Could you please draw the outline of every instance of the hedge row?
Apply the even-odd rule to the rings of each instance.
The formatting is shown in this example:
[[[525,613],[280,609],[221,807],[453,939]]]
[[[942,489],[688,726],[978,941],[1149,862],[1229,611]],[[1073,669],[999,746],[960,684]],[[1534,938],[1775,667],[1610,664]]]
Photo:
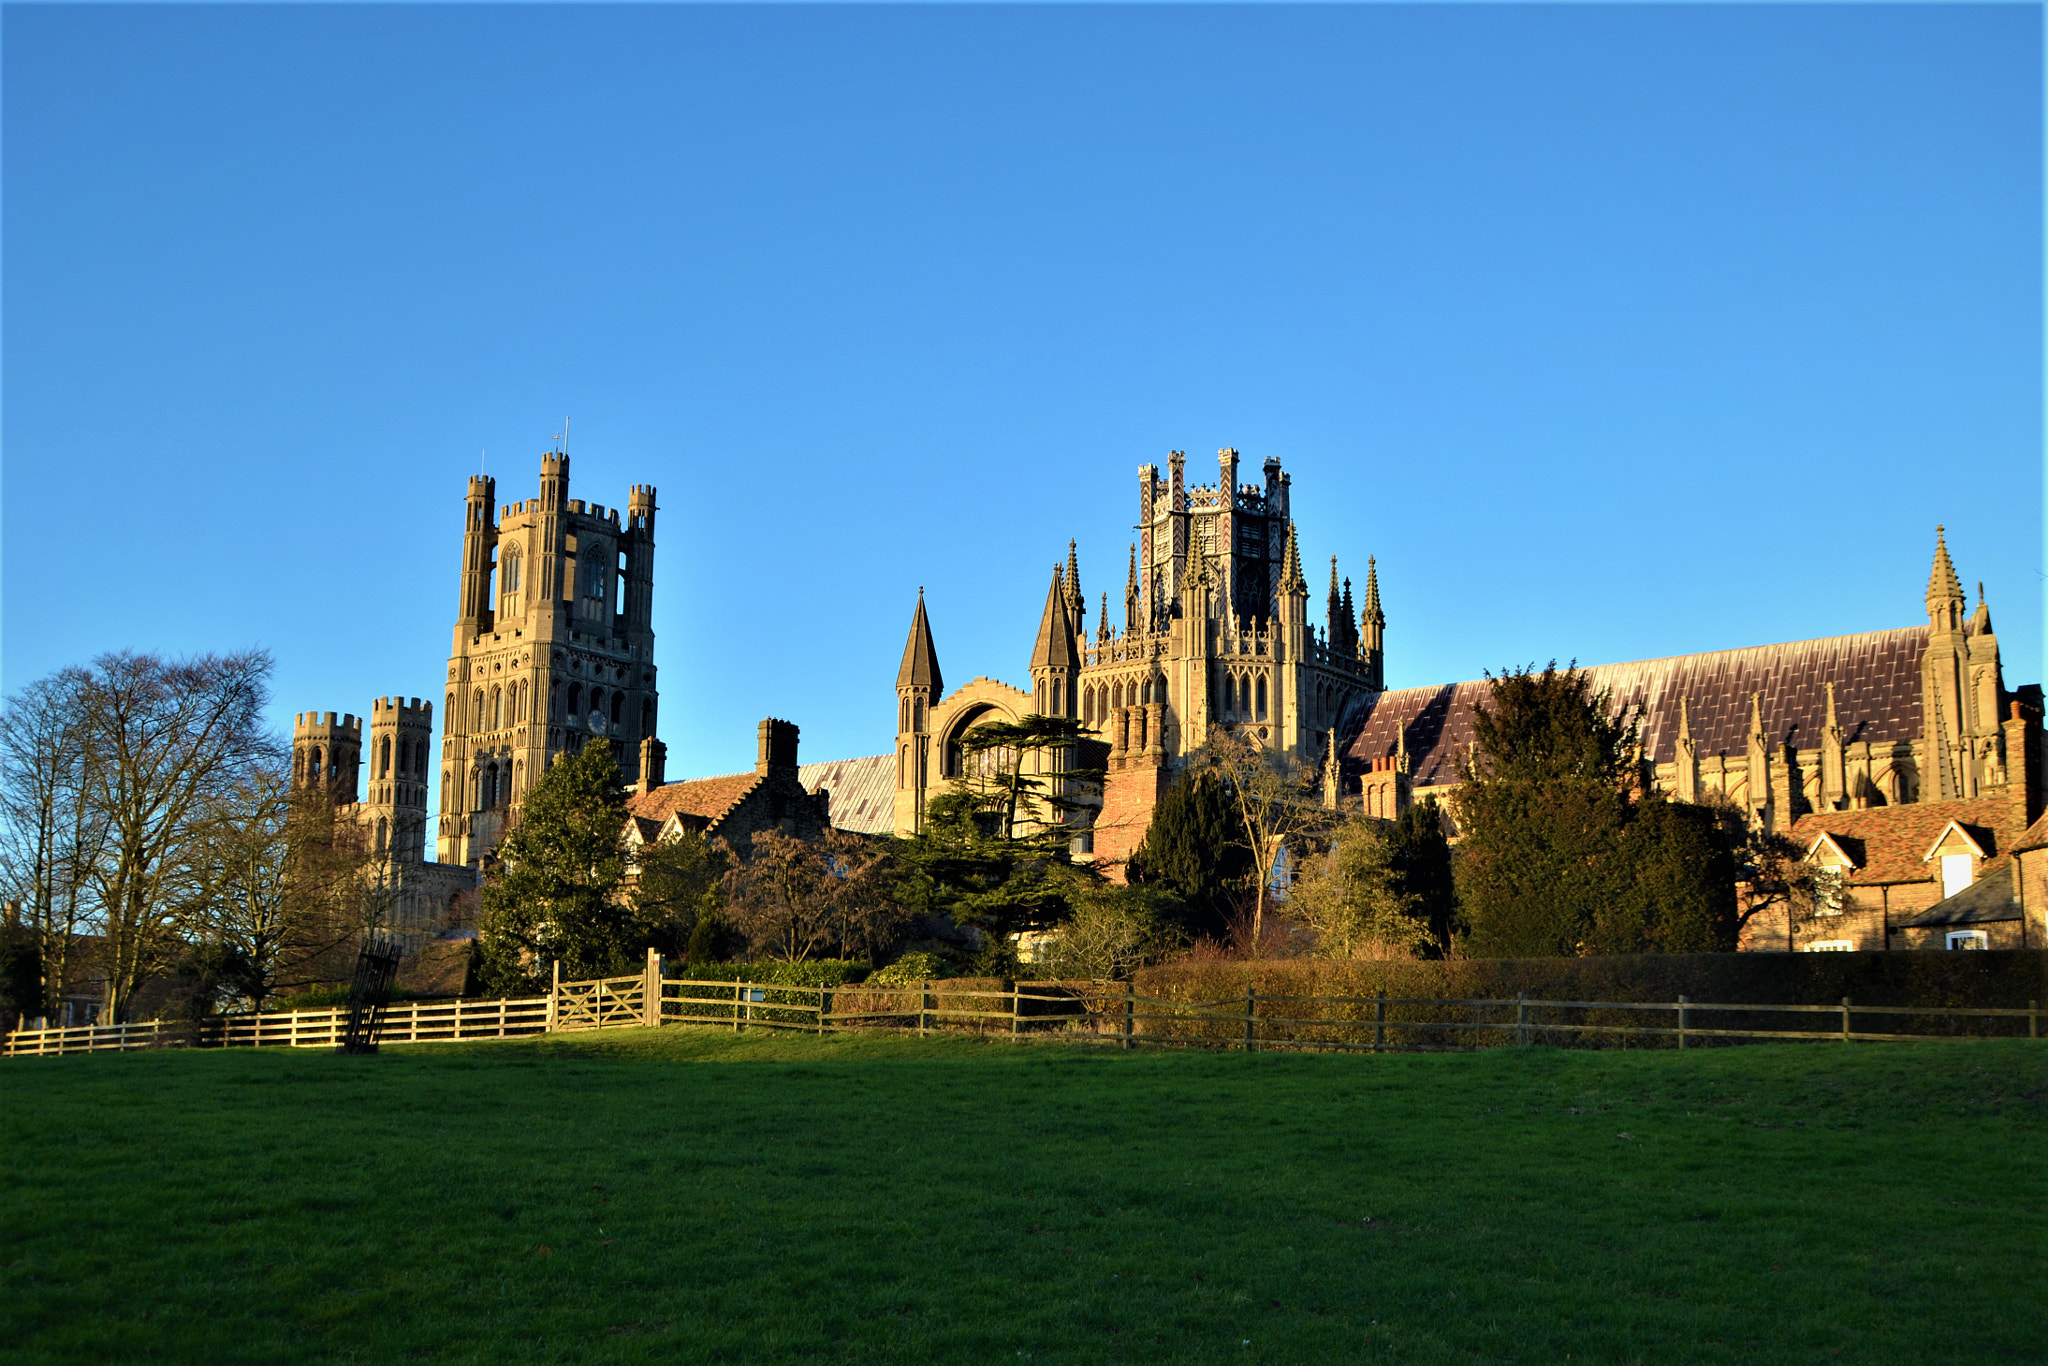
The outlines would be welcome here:
[[[1375,994],[1399,1000],[1499,1000],[1673,1003],[1682,995],[1693,1003],[1836,1006],[1846,997],[1861,1006],[2024,1009],[2048,999],[2048,951],[1654,955],[1529,960],[1192,962],[1141,969],[1134,984],[1139,995],[1184,1005],[1238,1001],[1255,991],[1260,1038],[1358,1041],[1366,1037],[1358,1022],[1376,1019]],[[1916,1016],[1863,1016],[1852,1024],[1857,1032],[1935,1035],[2027,1034],[2026,1019],[1962,1019]],[[1835,1027],[1830,1017],[1757,1011],[1692,1013],[1690,1029],[1826,1031]],[[1531,1021],[1667,1028],[1676,1024],[1676,1011],[1532,1011]],[[1158,1020],[1140,1029],[1159,1036],[1225,1041],[1242,1037],[1241,1014],[1228,1004],[1209,1012],[1236,1020]],[[1386,1021],[1513,1022],[1514,1006],[1487,1008],[1387,1007]],[[1416,1030],[1390,1031],[1386,1042],[1463,1045],[1510,1042],[1509,1030]],[[1673,1042],[1662,1036],[1537,1030],[1537,1041],[1607,1047]],[[1283,997],[1353,999],[1285,1001]]]
[[[677,963],[664,965],[664,976],[671,980],[732,982],[809,987],[833,987],[865,979],[871,971],[869,963],[848,960],[818,960],[799,963],[788,963],[771,961],[755,963]]]
[[[1859,1004],[1951,1008],[2025,1008],[2033,1001],[2048,1001],[2048,950],[2004,951],[1891,951],[1778,954],[1641,955],[1553,959],[1216,961],[1171,964],[1140,969],[1136,981],[1140,994],[1179,1002],[1241,997],[1250,988],[1263,995],[1368,996],[1380,991],[1394,998],[1510,999],[1523,992],[1531,999],[1630,1002],[1673,1002],[1682,994],[1696,1002],[1835,1005],[1845,996]]]

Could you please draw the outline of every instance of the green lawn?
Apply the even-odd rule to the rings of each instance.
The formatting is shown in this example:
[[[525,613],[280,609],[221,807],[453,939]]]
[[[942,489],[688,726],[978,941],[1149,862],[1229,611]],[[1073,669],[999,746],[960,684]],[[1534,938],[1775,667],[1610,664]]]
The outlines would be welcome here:
[[[370,1059],[280,1048],[0,1061],[0,1361],[636,1361],[1091,1362],[1121,1361],[2038,1362],[2048,1351],[2048,1042],[1810,1045],[1609,1054],[1528,1049],[1438,1056],[1137,1055],[960,1039],[762,1037],[676,1028],[392,1050]]]

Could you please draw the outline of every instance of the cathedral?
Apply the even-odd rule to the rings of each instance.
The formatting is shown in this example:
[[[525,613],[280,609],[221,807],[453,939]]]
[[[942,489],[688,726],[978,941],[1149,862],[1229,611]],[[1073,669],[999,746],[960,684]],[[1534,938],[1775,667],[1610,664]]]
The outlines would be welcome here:
[[[1183,451],[1170,453],[1165,475],[1149,463],[1138,470],[1137,540],[1130,548],[1118,626],[1105,591],[1091,635],[1075,546],[1053,570],[1031,655],[1029,691],[982,677],[946,695],[930,622],[920,592],[897,681],[895,834],[909,835],[921,828],[927,803],[967,774],[962,737],[977,725],[1036,714],[1077,719],[1087,736],[1075,746],[1028,757],[1027,770],[1066,809],[1037,816],[1073,827],[1072,847],[1116,869],[1136,847],[1181,758],[1202,747],[1215,727],[1229,729],[1276,753],[1312,764],[1323,763],[1343,728],[1383,687],[1384,619],[1370,562],[1361,608],[1333,562],[1323,624],[1313,622],[1291,506],[1291,480],[1276,458],[1264,462],[1262,483],[1239,483],[1239,452],[1223,449],[1215,485],[1188,484]],[[1063,771],[1105,770],[1100,784],[1063,779]]]
[[[915,835],[932,800],[976,775],[975,727],[1045,715],[1075,722],[1077,739],[1021,758],[1041,797],[1019,813],[1026,825],[1061,830],[1073,855],[1118,878],[1177,770],[1217,732],[1230,732],[1312,773],[1324,804],[1387,820],[1432,795],[1450,812],[1489,685],[1480,680],[1390,690],[1385,683],[1385,616],[1372,560],[1358,597],[1332,558],[1327,596],[1313,619],[1287,474],[1269,458],[1258,482],[1241,482],[1239,452],[1223,449],[1214,485],[1189,484],[1183,452],[1138,470],[1137,516],[1119,605],[1100,591],[1091,630],[1076,545],[1052,568],[1022,688],[984,676],[947,692],[925,597],[919,592],[895,685],[896,740],[889,755],[799,766],[795,724],[763,720],[754,772],[665,783],[652,623],[655,489],[633,486],[622,510],[569,498],[569,457],[557,448],[542,457],[536,498],[497,506],[494,479],[470,478],[465,503],[457,619],[446,675],[434,862],[426,860],[433,701],[377,698],[367,721],[315,711],[295,719],[294,782],[325,785],[369,831],[395,927],[411,946],[448,921],[549,762],[598,738],[611,743],[630,785],[628,847],[692,829],[744,849],[761,829]],[[1920,621],[1880,631],[1588,668],[1592,685],[1640,721],[1639,782],[1676,800],[1725,802],[1796,843],[1820,888],[1805,910],[1786,904],[1749,917],[1741,946],[1765,950],[2040,947],[2048,943],[2048,857],[2022,866],[2016,856],[2046,850],[2041,686],[2008,687],[1982,586],[1973,611],[1939,528]]]
[[[977,725],[1041,714],[1078,720],[1082,737],[1067,749],[1025,756],[1023,770],[1057,801],[1039,803],[1038,822],[1072,828],[1071,849],[1117,877],[1180,763],[1220,727],[1319,772],[1323,801],[1389,820],[1423,797],[1452,798],[1474,747],[1472,712],[1490,696],[1485,680],[1387,690],[1384,679],[1384,614],[1371,561],[1360,604],[1334,566],[1321,625],[1311,622],[1287,475],[1269,458],[1262,483],[1238,484],[1239,452],[1223,449],[1215,486],[1188,486],[1182,452],[1140,469],[1137,527],[1124,585],[1120,625],[1105,592],[1091,634],[1075,548],[1053,570],[1023,689],[983,676],[947,694],[930,619],[920,591],[897,678],[893,833],[915,834],[930,800],[972,775],[973,751],[961,741]],[[1939,527],[1921,622],[1867,633],[1588,668],[1592,687],[1640,720],[1640,782],[1674,800],[1731,802],[1758,828],[1787,835],[1817,872],[1811,912],[1780,904],[1749,917],[1741,947],[1770,950],[2048,946],[2048,889],[2020,876],[2014,855],[2046,847],[2041,686],[2008,687],[1982,586],[1972,611]],[[1100,771],[1100,781],[1060,776]]]

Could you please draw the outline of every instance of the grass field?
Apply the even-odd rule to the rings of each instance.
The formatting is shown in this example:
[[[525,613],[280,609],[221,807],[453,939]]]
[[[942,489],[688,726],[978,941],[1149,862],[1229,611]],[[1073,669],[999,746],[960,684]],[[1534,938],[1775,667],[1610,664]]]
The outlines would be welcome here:
[[[1641,1054],[1502,1049],[1452,1056],[1130,1055],[961,1039],[760,1037],[676,1028],[389,1050],[372,1059],[278,1049],[89,1056],[0,1062],[0,1361],[778,1361],[1094,1363],[1119,1361],[2038,1362],[2048,1355],[2048,1044],[1803,1045]]]

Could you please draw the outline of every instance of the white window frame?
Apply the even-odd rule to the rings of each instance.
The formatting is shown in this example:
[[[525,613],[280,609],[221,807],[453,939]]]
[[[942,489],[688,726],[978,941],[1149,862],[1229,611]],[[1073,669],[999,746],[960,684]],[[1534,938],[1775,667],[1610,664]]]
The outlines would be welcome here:
[[[1818,952],[1839,951],[1848,952],[1856,950],[1854,940],[1844,939],[1811,941],[1802,947],[1803,952]]]
[[[1971,886],[1975,880],[1974,855],[1966,852],[1941,855],[1941,879],[1944,899],[1955,895]]]
[[[1950,950],[1989,950],[1988,933],[1982,930],[1958,930],[1948,932],[1946,936],[1946,947]]]

